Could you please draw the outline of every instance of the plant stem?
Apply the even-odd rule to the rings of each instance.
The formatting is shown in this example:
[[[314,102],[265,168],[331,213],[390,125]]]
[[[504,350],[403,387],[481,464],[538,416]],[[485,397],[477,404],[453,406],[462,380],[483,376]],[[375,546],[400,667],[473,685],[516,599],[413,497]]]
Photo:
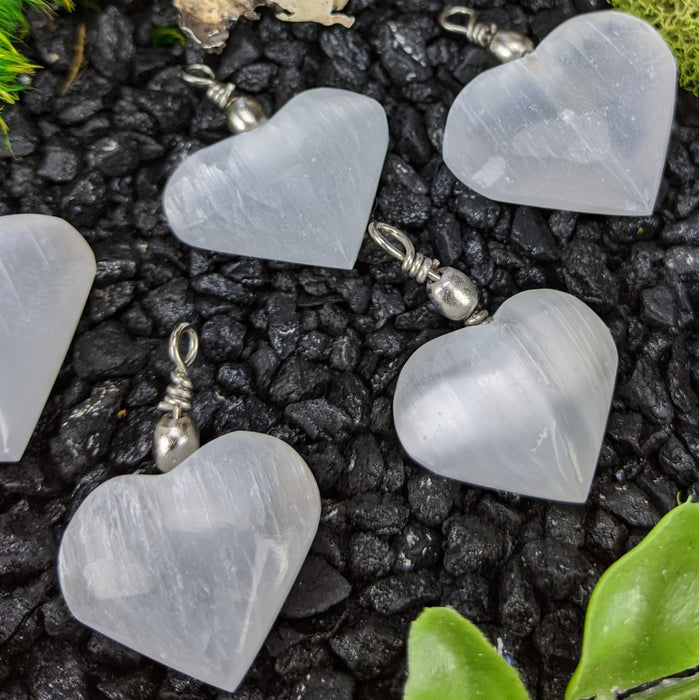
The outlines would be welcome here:
[[[644,700],[648,699],[657,700],[696,700],[699,696],[699,673],[690,677],[675,679],[666,679],[656,686],[654,686],[640,693],[635,693],[629,696],[629,700]]]

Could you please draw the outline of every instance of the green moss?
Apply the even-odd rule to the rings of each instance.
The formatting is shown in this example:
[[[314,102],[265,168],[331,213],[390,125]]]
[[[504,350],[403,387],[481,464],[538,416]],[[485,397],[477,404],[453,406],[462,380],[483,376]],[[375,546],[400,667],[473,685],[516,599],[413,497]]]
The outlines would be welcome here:
[[[0,0],[0,103],[11,104],[17,101],[19,93],[26,87],[18,81],[19,75],[31,75],[38,67],[25,58],[16,47],[27,34],[29,26],[25,13],[31,9],[47,12],[52,12],[52,3],[47,0]],[[61,8],[69,10],[73,9],[73,0],[56,0],[55,5]],[[7,127],[0,115],[0,131],[7,135]]]
[[[156,49],[168,46],[177,45],[185,46],[186,41],[184,35],[181,30],[175,27],[154,27],[151,32],[151,45]]]
[[[674,53],[678,64],[679,84],[699,97],[699,0],[608,0],[615,8],[635,15],[654,25],[667,41]]]

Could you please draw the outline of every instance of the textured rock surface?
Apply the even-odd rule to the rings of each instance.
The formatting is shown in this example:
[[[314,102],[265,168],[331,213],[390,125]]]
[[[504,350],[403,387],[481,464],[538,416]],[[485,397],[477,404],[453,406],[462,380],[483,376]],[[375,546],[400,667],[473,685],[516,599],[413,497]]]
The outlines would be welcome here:
[[[578,298],[553,290],[544,289],[523,292],[505,302],[489,323],[452,332],[424,345],[407,361],[398,379],[394,401],[394,417],[398,435],[405,449],[415,460],[440,475],[477,485],[542,498],[581,503],[586,500],[599,455],[616,376],[617,354],[611,334],[599,317]]]
[[[671,51],[652,26],[631,15],[611,10],[577,16],[553,30],[532,54],[483,73],[469,83],[454,101],[445,127],[443,152],[445,161],[456,177],[479,193],[496,200],[556,209],[615,215],[648,215],[653,211],[665,161],[675,101],[676,67]]]
[[[292,448],[276,438],[251,432],[233,432],[206,444],[167,475],[125,476],[110,480],[91,493],[75,514],[64,534],[59,553],[58,570],[61,589],[71,611],[81,622],[118,641],[177,670],[230,691],[237,687],[266,637],[302,565],[317,528],[321,504],[316,483],[306,464]]]
[[[575,664],[587,598],[600,573],[647,532],[647,524],[666,512],[678,493],[699,497],[699,352],[696,341],[699,262],[674,248],[699,246],[699,100],[680,90],[668,160],[654,216],[639,218],[600,217],[515,207],[486,199],[457,182],[441,159],[441,139],[448,110],[461,87],[494,63],[485,51],[440,31],[436,18],[445,5],[437,0],[361,2],[352,10],[358,21],[350,31],[274,21],[237,22],[224,54],[206,57],[190,46],[151,47],[150,28],[177,24],[172,4],[130,0],[118,4],[118,27],[129,28],[136,50],[124,82],[106,76],[123,68],[89,62],[64,96],[60,94],[82,15],[59,13],[42,31],[34,17],[25,50],[43,68],[18,104],[4,108],[12,139],[26,154],[0,161],[0,212],[55,211],[77,226],[95,250],[97,279],[71,349],[23,459],[0,467],[0,550],[8,552],[0,573],[0,687],[23,699],[35,697],[221,700],[228,695],[145,658],[81,624],[55,635],[56,621],[45,606],[61,595],[55,580],[55,547],[70,517],[91,490],[115,474],[153,471],[148,440],[170,372],[166,342],[174,324],[188,319],[199,329],[202,349],[192,370],[195,415],[205,444],[228,430],[250,429],[280,436],[302,454],[319,482],[324,512],[311,550],[353,586],[342,601],[343,579],[332,575],[333,599],[310,599],[302,581],[303,620],[280,616],[233,699],[238,700],[298,699],[309,700],[400,700],[405,676],[405,643],[410,622],[425,604],[450,604],[479,624],[494,645],[498,638],[537,700],[561,699]],[[610,328],[619,352],[619,372],[610,422],[587,503],[576,506],[514,496],[440,478],[415,463],[400,449],[391,409],[396,378],[408,358],[421,344],[458,328],[432,310],[421,287],[404,276],[395,262],[367,242],[353,271],[327,270],[210,253],[180,244],[162,216],[162,187],[185,156],[229,136],[222,114],[177,78],[181,65],[206,58],[219,76],[253,92],[273,113],[300,91],[321,85],[357,90],[378,99],[388,111],[392,142],[379,188],[375,217],[403,226],[419,249],[469,273],[490,313],[520,290],[547,287],[567,291],[586,301]],[[607,0],[525,0],[482,12],[481,18],[524,32],[538,42],[565,18],[585,9],[605,9]],[[105,138],[114,138],[135,171],[106,175],[91,160]],[[68,183],[37,172],[57,147],[80,164]],[[643,312],[643,291],[660,286],[671,289],[673,302],[663,318]],[[563,609],[568,644],[558,644],[554,613]]]
[[[344,90],[320,88],[299,94],[267,122],[253,131],[231,137],[189,156],[173,174],[166,187],[163,200],[165,212],[173,230],[185,243],[210,250],[297,263],[349,269],[354,265],[374,201],[388,141],[388,128],[383,108],[375,100]]]
[[[0,217],[0,368],[0,462],[20,459],[31,436],[70,344],[95,275],[95,259],[90,247],[78,232],[64,220],[42,215],[21,214]]]

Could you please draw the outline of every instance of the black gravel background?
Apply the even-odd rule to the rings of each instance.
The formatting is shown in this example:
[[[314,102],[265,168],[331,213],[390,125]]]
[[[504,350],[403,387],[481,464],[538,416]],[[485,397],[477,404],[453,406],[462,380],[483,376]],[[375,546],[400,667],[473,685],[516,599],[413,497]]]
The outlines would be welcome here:
[[[194,699],[230,697],[149,661],[74,622],[59,595],[54,565],[59,537],[70,516],[93,487],[116,474],[153,470],[149,441],[169,369],[165,339],[177,321],[189,320],[200,329],[202,353],[193,370],[196,415],[204,442],[230,430],[249,429],[274,434],[294,446],[309,461],[325,503],[318,536],[296,589],[235,699],[399,698],[405,675],[405,643],[409,624],[424,605],[450,604],[501,641],[535,698],[560,699],[580,649],[585,604],[598,576],[676,503],[677,493],[699,495],[698,343],[694,311],[699,292],[699,100],[682,91],[656,215],[642,219],[595,217],[503,205],[477,196],[456,182],[441,162],[439,146],[447,110],[459,87],[493,63],[484,51],[441,33],[435,19],[443,4],[436,0],[360,0],[349,3],[358,20],[352,30],[280,23],[267,14],[259,23],[239,22],[223,55],[206,57],[194,46],[152,49],[151,29],[176,23],[166,1],[127,0],[88,17],[87,67],[65,95],[60,95],[81,15],[33,20],[28,55],[45,65],[19,106],[5,111],[17,159],[1,159],[0,213],[37,212],[62,216],[76,226],[93,246],[98,262],[97,279],[60,376],[22,463],[0,466],[0,698]],[[410,231],[420,249],[469,272],[490,311],[519,290],[546,286],[569,291],[589,303],[611,327],[620,352],[620,371],[608,431],[589,502],[583,507],[552,504],[464,486],[433,477],[402,455],[392,426],[391,397],[397,375],[410,353],[427,340],[455,328],[429,308],[423,289],[403,277],[396,264],[367,244],[353,272],[307,268],[211,254],[182,246],[168,231],[159,200],[167,177],[186,154],[226,136],[223,115],[177,78],[180,65],[203,59],[274,111],[303,89],[326,84],[371,94],[387,107],[392,143],[377,198],[376,216]],[[540,39],[569,15],[605,7],[603,0],[525,0],[517,5],[477,0],[489,18]]]

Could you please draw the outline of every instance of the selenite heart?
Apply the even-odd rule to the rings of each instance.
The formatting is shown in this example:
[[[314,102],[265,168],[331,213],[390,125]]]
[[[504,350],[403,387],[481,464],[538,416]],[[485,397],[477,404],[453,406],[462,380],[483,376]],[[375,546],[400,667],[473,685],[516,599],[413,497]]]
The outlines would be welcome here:
[[[607,10],[570,18],[548,35],[534,52],[520,59],[484,72],[468,84],[457,97],[449,113],[444,135],[443,154],[447,166],[461,181],[480,194],[504,202],[611,215],[649,215],[653,210],[663,170],[674,110],[676,63],[669,48],[653,26],[629,14]]]
[[[172,229],[179,238],[190,245],[226,253],[312,265],[349,269],[354,265],[372,208],[388,144],[388,128],[384,110],[378,102],[366,96],[334,88],[317,88],[300,93],[269,120],[252,131],[236,135],[194,153],[179,166],[167,184],[164,195],[165,212]]]
[[[162,475],[121,475],[99,486],[84,500],[66,529],[59,552],[58,572],[63,595],[73,615],[84,624],[170,667],[230,692],[238,686],[259,650],[283,604],[307,554],[320,520],[320,499],[317,485],[306,463],[289,445],[273,437],[253,432],[231,432],[200,448],[172,471]]]
[[[607,420],[617,369],[617,353],[610,332],[598,316],[582,301],[566,293],[545,289],[522,292],[507,300],[494,315],[492,322],[455,331],[426,343],[411,356],[399,376],[394,399],[394,419],[399,439],[411,457],[437,474],[481,486],[552,500],[585,502],[596,465]]]
[[[0,368],[0,461],[18,461],[26,448],[64,359],[94,279],[96,267],[93,253],[81,235],[63,219],[35,214],[20,214],[0,217]]]

